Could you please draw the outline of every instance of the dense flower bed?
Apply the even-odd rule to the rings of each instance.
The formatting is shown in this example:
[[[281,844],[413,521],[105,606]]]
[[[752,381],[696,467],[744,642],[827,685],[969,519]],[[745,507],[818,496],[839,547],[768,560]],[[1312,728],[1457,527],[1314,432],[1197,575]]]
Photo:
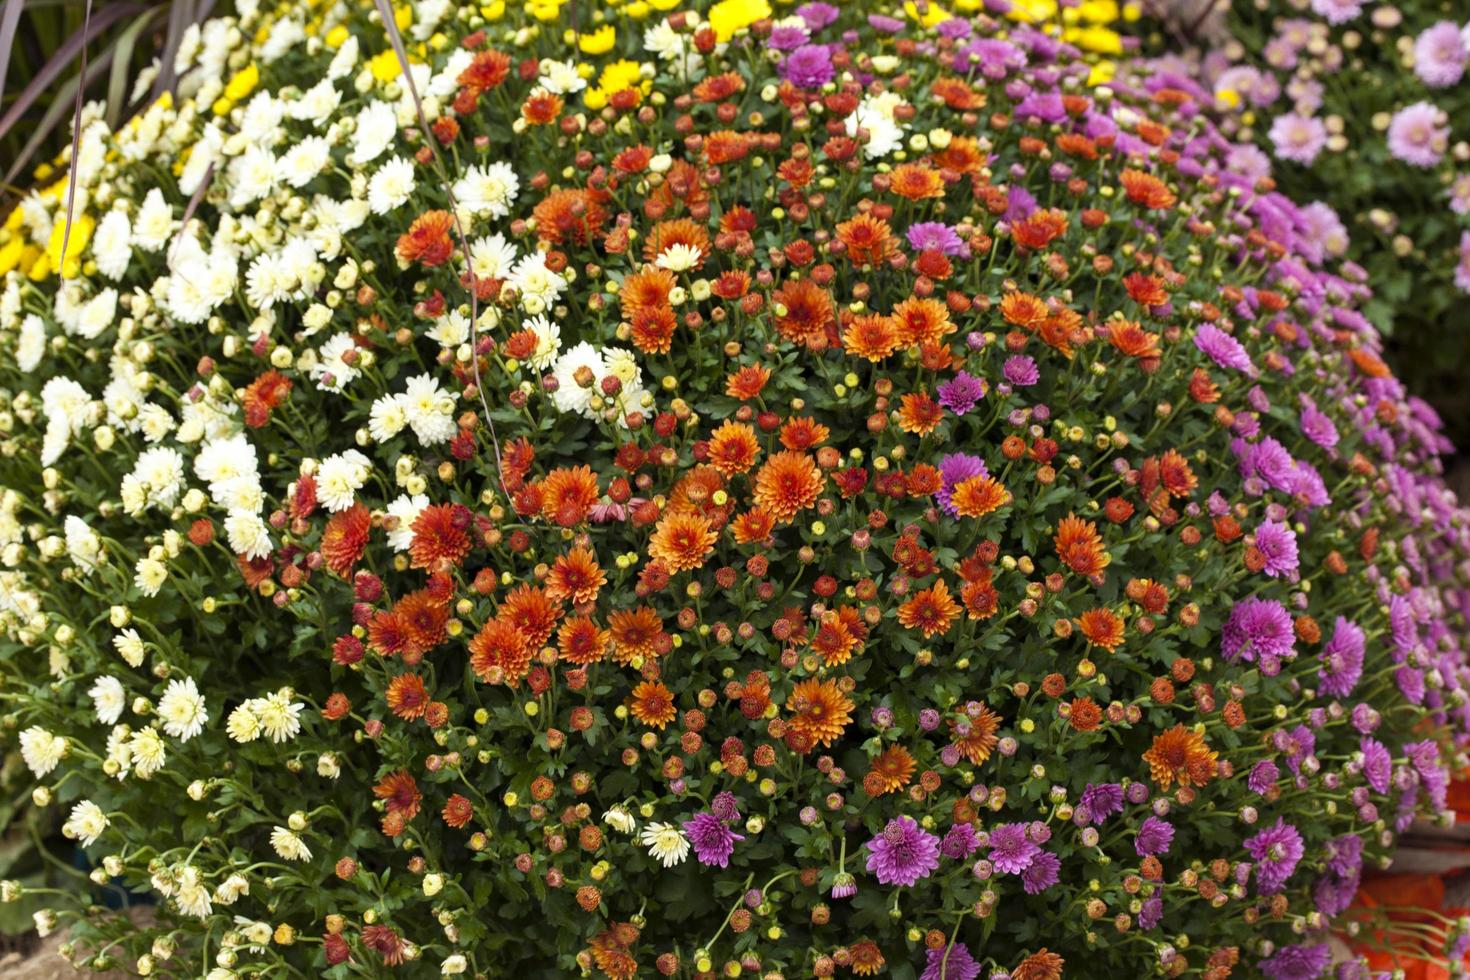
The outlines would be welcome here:
[[[28,199],[6,226],[0,370],[0,601],[6,733],[92,862],[98,887],[152,892],[160,920],[140,933],[86,911],[87,898],[2,888],[6,900],[45,900],[41,928],[68,927],[96,964],[207,976],[566,975],[1009,977],[1323,975],[1326,928],[1416,815],[1439,811],[1466,740],[1467,521],[1437,477],[1440,437],[1381,360],[1364,274],[1322,248],[1313,215],[1246,175],[1188,82],[1124,69],[1108,86],[1077,49],[1001,11],[723,1],[695,12],[637,1],[603,11],[538,0],[527,7],[396,7],[409,70],[369,6],[255,9],[209,23],[179,55],[185,87],[113,134],[90,115],[79,143],[74,201],[64,178]],[[1439,948],[1457,959],[1470,930],[1437,919]]]
[[[1364,310],[1378,326],[1392,331],[1399,362],[1413,385],[1454,410],[1451,422],[1458,443],[1470,433],[1470,404],[1463,399],[1461,380],[1470,363],[1464,336],[1470,328],[1470,141],[1470,13],[1462,5],[1423,0],[1383,3],[1360,0],[1243,0],[1225,5],[1229,43],[1218,43],[1200,66],[1226,116],[1226,131],[1254,142],[1261,152],[1239,151],[1232,168],[1252,177],[1270,174],[1284,193],[1310,205],[1319,247],[1367,267],[1376,292]]]

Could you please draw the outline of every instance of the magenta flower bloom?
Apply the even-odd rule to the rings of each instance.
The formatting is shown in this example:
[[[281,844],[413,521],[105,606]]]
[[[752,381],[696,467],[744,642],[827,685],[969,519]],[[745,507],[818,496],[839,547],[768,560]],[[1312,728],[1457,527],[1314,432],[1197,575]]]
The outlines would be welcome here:
[[[953,491],[957,485],[971,478],[988,476],[988,471],[984,462],[980,457],[962,453],[956,453],[943,456],[939,467],[942,484],[935,496],[942,510],[951,517],[958,518],[958,512],[952,501]]]
[[[1299,561],[1297,541],[1295,533],[1286,523],[1268,520],[1261,523],[1255,531],[1255,546],[1264,556],[1265,563],[1262,570],[1268,576],[1274,578],[1290,575],[1298,571]]]
[[[1333,634],[1319,655],[1323,665],[1319,673],[1321,692],[1329,697],[1342,698],[1349,696],[1361,677],[1365,658],[1366,640],[1364,632],[1358,625],[1339,615],[1336,621]]]
[[[953,859],[963,859],[968,857],[980,848],[978,836],[972,826],[967,823],[957,823],[952,826],[943,839],[940,846],[941,853],[946,857]]]
[[[829,52],[825,45],[803,44],[789,54],[781,64],[780,73],[784,79],[801,88],[813,89],[818,88],[835,78],[835,71]]]
[[[1328,134],[1324,122],[1313,116],[1304,116],[1294,112],[1281,114],[1275,120],[1268,134],[1278,158],[1306,165],[1313,163],[1326,144]]]
[[[1270,895],[1279,892],[1295,870],[1304,853],[1303,839],[1295,827],[1279,818],[1274,825],[1266,828],[1245,841],[1245,847],[1256,862],[1255,870],[1259,895]]]
[[[1312,11],[1325,18],[1331,25],[1339,25],[1350,21],[1358,17],[1362,10],[1362,0],[1312,0]]]
[[[1441,21],[1424,30],[1416,39],[1414,47],[1414,72],[1429,88],[1445,88],[1457,84],[1465,72],[1467,52],[1459,25],[1449,21]]]
[[[919,880],[928,876],[939,867],[939,838],[924,831],[911,817],[901,816],[889,821],[882,832],[866,843],[869,853],[865,868],[876,876],[881,885],[911,886]]]
[[[700,812],[690,820],[683,822],[682,826],[700,862],[708,866],[727,867],[736,842],[744,840],[744,836],[736,834],[727,827],[723,821],[712,813]]]
[[[1114,783],[1087,784],[1079,803],[1087,812],[1091,823],[1095,825],[1103,823],[1109,816],[1122,811],[1124,794],[1121,785]]]
[[[952,257],[968,258],[970,254],[969,246],[952,227],[943,222],[915,222],[907,231],[906,238],[910,246],[917,251],[936,251]]]
[[[1057,855],[1049,851],[1042,850],[1034,857],[1029,865],[1021,874],[1024,891],[1030,895],[1040,894],[1057,883],[1059,877],[1060,859]]]
[[[1432,103],[1420,101],[1401,109],[1392,117],[1387,134],[1390,153],[1397,159],[1412,166],[1427,169],[1435,166],[1441,161],[1448,147],[1449,128],[1444,113]]]
[[[1470,293],[1470,231],[1462,232],[1459,247],[1459,258],[1454,275],[1455,285],[1463,292]]]
[[[1340,436],[1335,424],[1330,418],[1311,404],[1303,407],[1300,417],[1300,426],[1303,434],[1314,443],[1324,448],[1331,449],[1338,443]]]
[[[1294,656],[1294,636],[1292,618],[1279,601],[1250,597],[1235,605],[1222,631],[1222,654],[1229,662],[1240,658],[1252,663],[1258,658],[1289,659]]]
[[[1196,347],[1204,353],[1220,367],[1245,372],[1254,372],[1254,365],[1248,353],[1238,340],[1212,323],[1204,323],[1196,330],[1194,341]]]
[[[1273,787],[1280,776],[1280,769],[1270,759],[1264,759],[1257,762],[1251,769],[1247,777],[1247,786],[1253,793],[1264,795]]]
[[[1168,853],[1176,830],[1172,824],[1156,816],[1149,816],[1140,827],[1136,835],[1135,844],[1136,853],[1141,857]]]
[[[989,858],[997,870],[1009,874],[1018,874],[1024,871],[1041,851],[1040,847],[1027,836],[1027,824],[1018,822],[1000,825],[992,830],[989,837]]]
[[[939,404],[959,417],[969,413],[987,393],[988,387],[985,381],[961,370],[954,378],[940,385],[937,390]]]
[[[1039,380],[1039,372],[1035,360],[1026,355],[1016,355],[1007,359],[1001,371],[1007,382],[1016,387],[1028,387],[1036,384]]]
[[[1389,789],[1392,771],[1392,760],[1389,752],[1383,744],[1370,736],[1364,736],[1360,742],[1360,750],[1363,756],[1362,771],[1366,782],[1377,793],[1386,794]]]
[[[1303,944],[1283,947],[1272,956],[1258,963],[1258,968],[1271,980],[1314,980],[1322,975],[1331,963],[1332,956],[1330,947],[1325,943],[1310,945]]]
[[[919,980],[976,980],[981,971],[981,967],[974,959],[964,944],[958,943],[944,948],[927,950],[926,966]]]

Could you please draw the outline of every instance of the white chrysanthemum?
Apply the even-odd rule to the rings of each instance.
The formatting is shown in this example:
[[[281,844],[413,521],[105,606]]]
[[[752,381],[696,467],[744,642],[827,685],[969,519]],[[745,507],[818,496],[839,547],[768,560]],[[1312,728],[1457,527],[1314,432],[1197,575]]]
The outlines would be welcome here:
[[[255,741],[261,733],[260,721],[254,710],[259,701],[252,700],[237,707],[229,715],[226,722],[226,732],[233,741],[243,744]]]
[[[112,640],[114,647],[126,663],[131,667],[136,668],[142,665],[146,652],[145,644],[137,630],[132,628],[127,628],[118,633]]]
[[[346,510],[353,506],[357,492],[366,482],[372,471],[371,463],[364,455],[356,450],[349,450],[330,456],[321,462],[316,475],[318,500],[332,513]]]
[[[295,737],[301,730],[300,718],[305,706],[302,702],[293,701],[294,693],[290,688],[283,688],[262,699],[258,699],[253,706],[265,734],[273,743],[281,743]]]
[[[97,679],[88,691],[88,695],[92,699],[96,716],[99,722],[109,726],[117,723],[127,705],[127,695],[122,683],[116,677],[105,675]]]
[[[101,291],[80,307],[75,325],[75,333],[86,339],[94,339],[113,324],[116,317],[118,294],[116,289],[108,288]]]
[[[625,388],[642,388],[642,379],[636,356],[630,350],[614,347],[607,347],[602,351],[607,373],[617,378]]]
[[[660,253],[657,257],[654,264],[659,267],[676,273],[686,271],[695,267],[702,258],[702,251],[699,246],[683,243],[674,243]]]
[[[333,753],[324,753],[318,757],[316,770],[318,775],[324,778],[335,780],[340,778],[341,772],[340,759]]]
[[[453,186],[453,192],[456,204],[474,214],[487,214],[494,218],[507,217],[519,191],[519,180],[513,168],[505,162],[495,162],[483,167],[477,165],[469,167]]]
[[[241,897],[249,895],[250,889],[249,881],[243,874],[233,873],[217,886],[213,895],[213,899],[216,904],[227,906],[231,905]]]
[[[580,413],[590,418],[596,417],[591,408],[591,400],[595,391],[595,381],[607,373],[607,368],[602,356],[590,343],[583,341],[568,350],[556,361],[553,371],[558,386],[552,397],[555,405],[559,411]],[[589,371],[594,382],[592,386],[582,388],[577,379],[578,372],[585,367]]]
[[[246,273],[246,296],[251,306],[259,310],[270,310],[276,303],[288,301],[297,283],[296,276],[281,253],[263,252],[253,259]]]
[[[146,252],[156,252],[173,237],[175,226],[172,206],[166,201],[160,189],[155,187],[148,191],[132,225],[133,244]]]
[[[623,834],[632,834],[636,828],[636,820],[628,810],[621,806],[615,806],[604,812],[603,821]]]
[[[156,447],[144,451],[138,458],[131,473],[124,477],[121,490],[125,511],[132,516],[150,506],[171,507],[177,500],[184,485],[184,459],[177,450],[165,447]]]
[[[128,270],[132,255],[132,224],[124,212],[114,210],[108,212],[97,225],[92,237],[92,253],[98,269],[104,275],[113,280],[121,279]]]
[[[150,444],[155,444],[163,440],[175,428],[175,420],[168,410],[159,405],[150,403],[140,407],[135,421],[137,430],[142,434],[145,441]]]
[[[548,91],[561,95],[572,94],[586,89],[587,83],[578,70],[578,66],[573,60],[561,61],[550,59],[545,59],[540,62],[540,85]]]
[[[457,429],[453,416],[455,404],[454,395],[440,387],[436,379],[426,373],[409,379],[406,390],[401,396],[408,423],[423,444],[432,445],[447,441],[455,435]]]
[[[385,214],[407,202],[415,187],[415,180],[413,164],[401,157],[395,156],[386,162],[373,174],[368,184],[368,202],[373,214]]]
[[[66,545],[69,556],[80,571],[85,575],[89,575],[96,567],[102,555],[102,542],[100,536],[78,515],[68,515],[63,523]]]
[[[249,559],[261,559],[269,556],[272,546],[268,527],[257,513],[246,510],[236,510],[229,513],[224,522],[224,529],[231,548],[236,554]]]
[[[639,837],[640,843],[648,849],[650,855],[661,862],[665,868],[673,867],[681,863],[687,858],[690,848],[689,842],[682,829],[676,825],[658,822],[651,822],[646,825]]]
[[[40,460],[43,466],[50,466],[56,462],[70,445],[72,438],[82,433],[94,415],[92,400],[85,390],[76,382],[68,378],[56,377],[46,382],[41,391],[42,410],[47,421]]]
[[[45,323],[42,318],[34,314],[29,314],[23,320],[20,327],[15,350],[16,365],[25,373],[33,372],[39,365],[46,351],[47,339]]]
[[[91,847],[109,826],[109,821],[103,810],[95,803],[89,800],[82,800],[73,807],[68,818],[62,826],[63,835],[69,839],[75,840],[83,847]]]
[[[181,913],[201,919],[209,917],[213,910],[209,891],[202,881],[197,870],[187,865],[179,874],[175,901]]]
[[[512,269],[507,281],[519,295],[522,308],[532,314],[540,313],[550,308],[565,289],[567,284],[563,277],[547,268],[544,252],[537,251],[529,254],[518,261]]]
[[[359,59],[360,45],[356,36],[351,34],[342,44],[337,51],[328,67],[326,77],[334,81],[351,74]]]
[[[55,769],[67,752],[67,743],[64,737],[53,734],[38,726],[33,726],[21,732],[19,739],[23,761],[38,779],[47,775]]]
[[[454,348],[468,340],[471,332],[469,318],[457,310],[450,310],[444,315],[437,317],[428,332],[429,336],[444,348]],[[487,307],[485,312],[489,312],[494,307]]]
[[[131,745],[131,728],[124,724],[114,726],[109,735],[106,745],[105,769],[119,780],[125,779],[131,771],[132,762]]]
[[[468,971],[468,962],[464,954],[452,954],[444,959],[441,964],[441,976],[461,975]]]
[[[151,598],[157,595],[168,578],[168,570],[164,563],[153,558],[143,557],[135,565],[134,585],[146,596]]]
[[[895,119],[895,109],[904,102],[901,97],[890,91],[878,95],[865,97],[854,112],[846,118],[845,127],[848,136],[855,137],[859,128],[865,130],[870,138],[864,146],[865,157],[875,159],[888,155],[901,147],[905,127]]]
[[[352,135],[353,147],[348,159],[352,165],[361,166],[372,161],[382,154],[394,140],[398,133],[397,118],[391,106],[381,101],[374,101],[360,109],[355,118],[355,127]]]
[[[374,441],[381,443],[393,438],[401,432],[408,424],[408,413],[400,397],[395,394],[385,394],[374,401],[371,407],[369,421],[369,432]]]
[[[320,348],[318,362],[311,368],[311,373],[323,390],[340,391],[358,376],[358,370],[343,358],[351,352],[355,356],[357,348],[350,334],[343,332],[333,336]]]
[[[286,114],[287,105],[270,92],[262,90],[255,93],[243,109],[238,131],[248,145],[271,147],[277,145],[284,138],[285,132],[281,124]]]
[[[230,206],[238,210],[269,195],[274,189],[281,170],[274,155],[267,149],[259,145],[251,145],[239,156],[234,159],[228,169],[229,177],[233,187],[230,202]]]
[[[170,680],[156,710],[166,733],[185,742],[198,735],[209,718],[204,699],[192,677]]]
[[[133,764],[133,771],[140,778],[146,779],[161,769],[166,761],[166,747],[163,739],[155,728],[150,726],[133,733],[129,743],[129,748]]]
[[[507,279],[517,261],[517,252],[515,246],[506,241],[503,235],[497,234],[475,240],[470,246],[470,267],[476,278],[495,279]]]
[[[196,477],[209,485],[213,493],[218,486],[239,478],[258,479],[258,459],[255,448],[244,433],[237,433],[227,438],[208,439],[194,458],[193,471]]]
[[[543,315],[538,315],[526,321],[522,326],[535,334],[537,343],[533,352],[525,361],[532,370],[544,371],[554,363],[561,349],[561,335],[560,326]]]
[[[413,536],[412,525],[422,511],[430,505],[427,495],[419,494],[414,496],[402,495],[386,507],[387,516],[397,519],[396,528],[388,533],[387,539],[390,546],[400,553],[406,551],[411,547]]]
[[[302,94],[300,98],[288,106],[287,112],[293,119],[310,122],[319,126],[333,116],[341,102],[341,94],[334,86],[331,78],[324,78]]]
[[[275,826],[272,831],[270,841],[277,854],[286,860],[303,862],[311,859],[312,855],[311,851],[298,835],[287,828],[279,826]]]

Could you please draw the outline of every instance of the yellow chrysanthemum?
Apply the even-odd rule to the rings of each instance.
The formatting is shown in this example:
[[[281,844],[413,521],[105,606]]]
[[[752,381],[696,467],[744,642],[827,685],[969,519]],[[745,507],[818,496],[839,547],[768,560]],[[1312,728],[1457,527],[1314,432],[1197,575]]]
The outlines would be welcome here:
[[[933,27],[947,20],[951,19],[952,15],[944,9],[933,3],[928,3],[921,12],[915,0],[906,0],[904,7],[905,14],[911,19],[918,22],[925,28]]]
[[[378,81],[384,83],[396,80],[402,74],[402,66],[395,51],[389,47],[369,60],[369,68],[374,78]]]
[[[598,55],[605,54],[613,48],[616,40],[616,30],[612,24],[605,24],[593,32],[580,34],[577,39],[578,48],[581,52],[591,55]]]
[[[253,62],[233,76],[224,89],[223,97],[235,102],[239,102],[251,93],[259,82],[259,67]]]
[[[763,19],[772,16],[772,7],[764,0],[722,0],[710,9],[708,15],[709,25],[716,35],[717,40],[723,43],[732,39],[736,33]]]

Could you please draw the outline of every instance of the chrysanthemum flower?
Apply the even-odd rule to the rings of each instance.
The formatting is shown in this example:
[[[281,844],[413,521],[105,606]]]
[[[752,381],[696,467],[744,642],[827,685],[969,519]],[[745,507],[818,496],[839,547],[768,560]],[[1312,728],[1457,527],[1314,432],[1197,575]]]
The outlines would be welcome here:
[[[940,579],[927,589],[919,591],[899,607],[897,618],[905,628],[919,630],[925,638],[947,632],[960,611],[960,606],[953,600],[944,581]]]
[[[649,553],[652,558],[663,562],[670,572],[690,571],[701,567],[713,549],[718,536],[711,528],[709,521],[702,514],[687,512],[665,514],[659,521],[649,542]]]
[[[662,683],[655,681],[643,681],[633,689],[629,702],[629,710],[640,723],[662,730],[678,714],[673,703],[673,693]]]
[[[319,549],[329,570],[344,578],[349,577],[355,565],[362,557],[368,543],[371,529],[371,511],[360,502],[352,507],[332,515],[323,531]]]
[[[641,606],[632,610],[618,610],[609,614],[608,624],[613,646],[614,657],[620,665],[626,665],[636,659],[645,659],[660,656],[659,643],[665,636],[661,619],[653,607]]]
[[[837,740],[851,719],[850,712],[854,705],[840,690],[835,681],[810,679],[796,683],[786,703],[786,708],[791,714],[787,722],[791,729],[810,744],[826,746]]]
[[[1094,522],[1070,514],[1059,523],[1054,542],[1058,556],[1063,564],[1079,575],[1089,577],[1101,574],[1111,561],[1111,557],[1105,548]]]
[[[879,796],[897,791],[908,785],[911,780],[916,767],[916,763],[911,753],[901,745],[891,745],[871,761],[869,775],[863,780],[865,789],[873,796]]]
[[[1208,747],[1202,734],[1181,724],[1155,736],[1151,747],[1142,757],[1149,765],[1151,779],[1166,791],[1175,783],[1185,787],[1201,787],[1215,778],[1217,755]]]
[[[572,601],[578,605],[593,602],[606,581],[606,575],[597,562],[595,554],[587,546],[577,545],[566,553],[557,557],[547,576],[545,587],[548,598],[555,602]]]
[[[707,457],[709,464],[726,477],[732,477],[748,471],[755,463],[760,451],[760,446],[754,431],[750,425],[732,420],[727,420],[713,431],[708,442]]]
[[[755,484],[755,499],[759,506],[778,521],[789,522],[802,510],[814,505],[823,487],[823,476],[813,460],[806,454],[787,450],[771,455],[757,474]]]

